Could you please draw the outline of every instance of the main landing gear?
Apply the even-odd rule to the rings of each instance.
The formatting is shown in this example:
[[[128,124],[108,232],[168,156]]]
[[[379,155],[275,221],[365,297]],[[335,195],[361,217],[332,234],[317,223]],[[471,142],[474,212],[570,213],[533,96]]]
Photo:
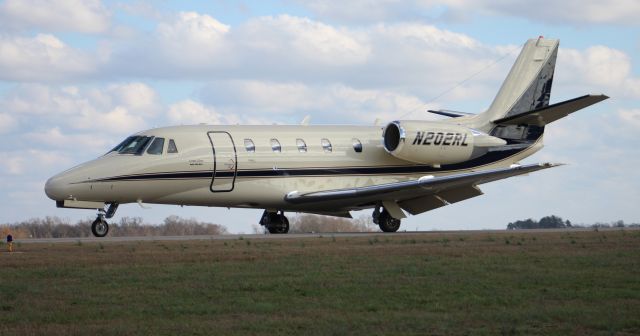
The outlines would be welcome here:
[[[118,203],[110,203],[105,213],[105,209],[100,209],[98,212],[97,218],[94,220],[91,226],[91,231],[95,237],[105,237],[109,230],[109,226],[106,220],[112,218],[115,214],[118,207]]]
[[[260,221],[260,225],[265,226],[270,233],[275,234],[286,234],[289,230],[289,222],[283,211],[279,213],[275,212],[269,212],[265,210]]]
[[[380,212],[381,206],[377,205],[372,215],[374,223],[379,225],[380,229],[384,232],[397,232],[401,224],[401,220],[395,218],[391,216],[387,210],[383,208]]]

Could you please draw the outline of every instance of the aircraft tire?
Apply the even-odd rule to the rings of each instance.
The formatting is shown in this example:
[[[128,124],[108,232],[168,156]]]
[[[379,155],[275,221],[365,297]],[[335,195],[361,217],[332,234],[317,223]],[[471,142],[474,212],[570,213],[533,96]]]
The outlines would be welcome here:
[[[286,216],[279,214],[273,214],[271,216],[269,222],[270,223],[267,227],[268,231],[272,234],[284,234],[288,233],[289,229],[289,222]]]
[[[380,213],[379,220],[379,225],[380,229],[384,232],[394,232],[398,231],[399,228],[402,220],[394,218],[385,210],[384,210]]]
[[[91,226],[91,230],[94,236],[97,237],[105,237],[109,231],[109,227],[107,221],[99,215],[94,221]]]

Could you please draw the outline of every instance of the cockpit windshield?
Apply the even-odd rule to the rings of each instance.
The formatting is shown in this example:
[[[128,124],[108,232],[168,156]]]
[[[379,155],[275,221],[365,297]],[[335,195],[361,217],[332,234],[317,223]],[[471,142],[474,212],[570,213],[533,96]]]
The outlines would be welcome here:
[[[152,136],[130,136],[121,143],[112,149],[110,152],[117,152],[120,154],[130,154],[141,155],[146,147],[153,138]]]

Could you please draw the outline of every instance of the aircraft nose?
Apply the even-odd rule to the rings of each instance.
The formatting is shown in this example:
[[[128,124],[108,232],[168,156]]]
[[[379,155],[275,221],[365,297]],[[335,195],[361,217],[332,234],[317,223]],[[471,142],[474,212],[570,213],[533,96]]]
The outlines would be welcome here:
[[[55,201],[64,200],[67,196],[67,184],[58,174],[56,176],[49,178],[46,183],[44,189],[47,196],[51,199]]]

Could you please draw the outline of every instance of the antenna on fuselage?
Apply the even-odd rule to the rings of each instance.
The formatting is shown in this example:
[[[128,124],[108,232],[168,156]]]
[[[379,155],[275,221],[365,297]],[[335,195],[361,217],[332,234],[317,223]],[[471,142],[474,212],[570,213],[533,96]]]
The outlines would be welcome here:
[[[519,45],[519,46],[512,49],[503,55],[484,67],[452,86],[439,93],[420,105],[412,109],[405,113],[398,119],[402,119],[414,113],[419,110],[424,108],[461,86],[487,70],[499,63],[514,53],[522,48],[524,44]]]
[[[301,122],[301,125],[304,126],[308,126],[310,122],[311,117],[310,115],[306,115]]]

